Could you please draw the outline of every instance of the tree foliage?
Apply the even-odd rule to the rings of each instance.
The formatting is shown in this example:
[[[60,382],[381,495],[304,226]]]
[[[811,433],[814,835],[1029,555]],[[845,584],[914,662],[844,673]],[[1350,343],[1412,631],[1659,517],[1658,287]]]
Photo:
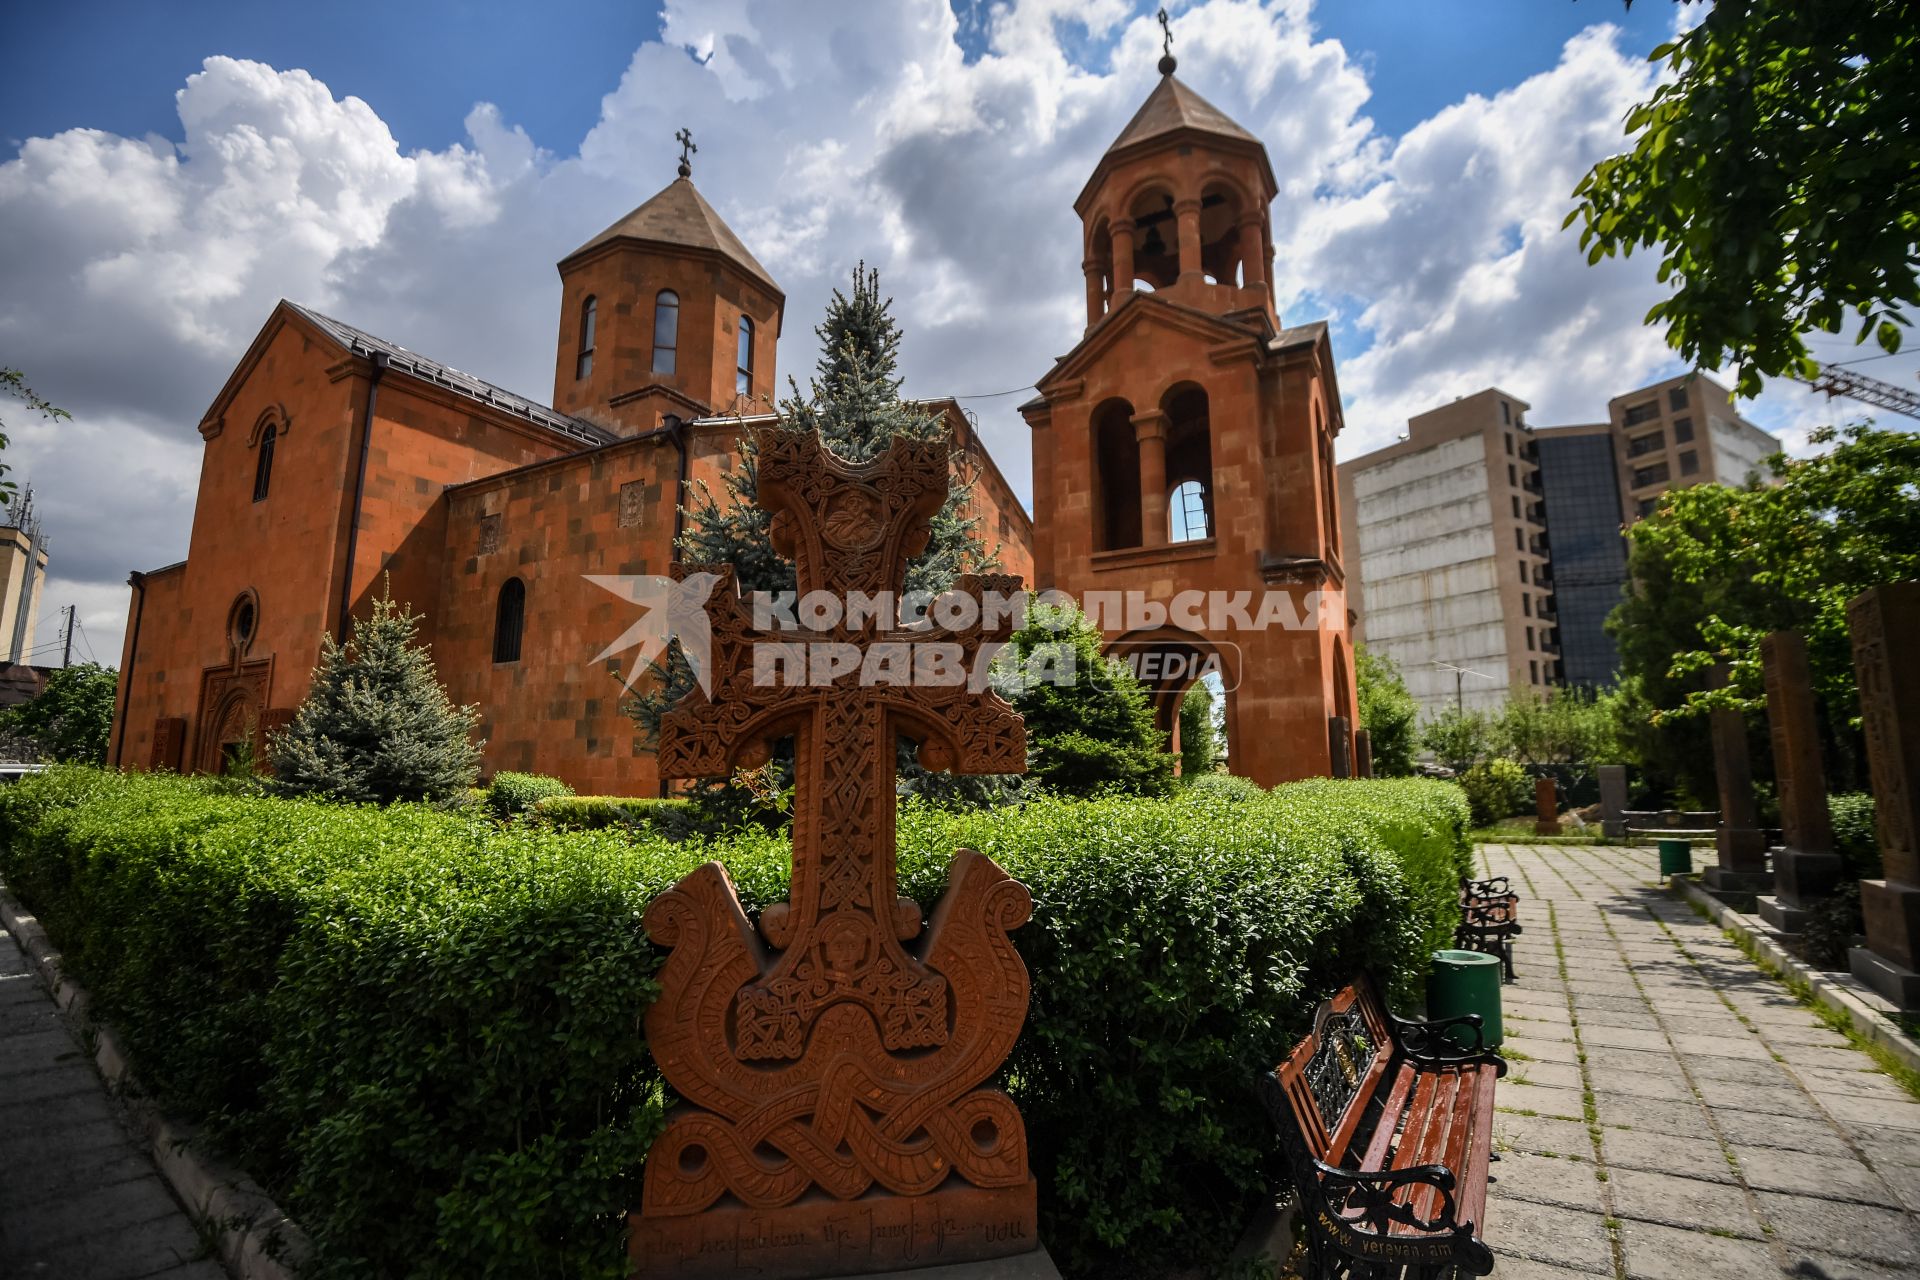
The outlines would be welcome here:
[[[70,419],[71,415],[38,395],[25,383],[23,371],[0,366],[0,398],[24,402],[28,409],[50,420]],[[0,463],[0,506],[9,503],[17,490],[17,485],[6,477],[10,468],[4,463]],[[11,444],[4,421],[0,418],[0,453]]]
[[[878,273],[861,263],[853,272],[851,296],[836,288],[816,332],[822,348],[809,389],[803,394],[796,382],[780,409],[779,426],[790,431],[815,431],[836,456],[863,463],[880,454],[897,435],[921,441],[946,438],[944,418],[901,399],[897,364],[901,332],[890,311],[892,299],[880,295]],[[795,565],[772,547],[770,514],[757,504],[757,450],[750,435],[736,441],[740,460],[717,494],[703,481],[693,482],[686,511],[687,527],[675,549],[687,564],[732,565],[741,592],[791,592],[796,590]],[[947,589],[960,572],[992,572],[999,565],[980,537],[978,518],[965,513],[974,478],[963,466],[955,470],[946,502],[934,517],[927,546],[907,567],[905,591],[935,594]],[[653,686],[629,699],[624,708],[649,739],[656,737],[661,716],[693,687],[693,672],[675,644],[663,662],[653,665]]]
[[[1450,707],[1443,710],[1421,729],[1421,745],[1457,775],[1463,774],[1473,763],[1489,753],[1494,745],[1493,727],[1488,717],[1481,711]]]
[[[64,762],[98,764],[105,761],[111,730],[117,687],[117,671],[91,662],[53,670],[43,691],[30,701],[0,712],[0,730],[29,738],[45,757]]]
[[[1910,307],[1920,299],[1915,248],[1920,239],[1920,148],[1914,125],[1920,110],[1920,29],[1908,0],[1718,0],[1700,23],[1650,55],[1669,72],[1651,96],[1625,118],[1632,151],[1601,160],[1578,185],[1568,225],[1579,219],[1590,260],[1659,246],[1659,278],[1674,288],[1646,317],[1666,324],[1669,342],[1695,367],[1740,366],[1739,394],[1758,395],[1764,375],[1811,375],[1815,367],[1801,334],[1812,328],[1832,333],[1858,323],[1857,342],[1873,336],[1888,353],[1899,350]]]
[[[1397,663],[1389,656],[1373,653],[1364,646],[1355,647],[1356,676],[1361,725],[1368,731],[1374,776],[1405,776],[1413,774],[1418,704],[1408,690]]]
[[[477,707],[455,707],[438,681],[427,647],[414,643],[421,618],[387,596],[374,601],[371,616],[357,623],[344,647],[327,635],[309,691],[291,724],[273,735],[268,745],[277,790],[290,795],[325,795],[342,801],[386,803],[398,800],[443,799],[473,786],[479,772],[480,748],[471,737],[480,716]]]
[[[1073,606],[1034,605],[1029,608],[1025,624],[1013,634],[1006,653],[1030,676],[1013,700],[1026,721],[1029,778],[1049,790],[1063,795],[1088,796],[1115,791],[1157,796],[1171,790],[1173,756],[1167,752],[1145,689],[1130,669],[1102,654],[1102,632]]]
[[[1595,765],[1607,762],[1616,751],[1612,719],[1607,708],[1585,690],[1566,688],[1554,688],[1544,697],[1524,687],[1512,693],[1493,724],[1493,734],[1499,746],[1510,757],[1537,773],[1550,770],[1563,778],[1570,789],[1592,774]]]
[[[1204,681],[1197,681],[1183,693],[1179,709],[1179,721],[1181,772],[1183,779],[1192,779],[1211,774],[1222,763],[1224,754],[1215,700],[1210,686]]]
[[[1851,725],[1859,714],[1845,605],[1866,588],[1920,576],[1920,436],[1857,425],[1815,432],[1813,442],[1831,449],[1797,461],[1777,454],[1766,463],[1775,484],[1740,488],[1701,484],[1667,492],[1655,513],[1629,530],[1632,588],[1607,623],[1620,648],[1623,676],[1649,704],[1652,721],[1663,728],[1723,705],[1751,711],[1764,705],[1759,641],[1771,630],[1798,630],[1807,641],[1813,687],[1830,730],[1828,765],[1842,787],[1859,781],[1859,751]],[[1715,663],[1728,664],[1732,682],[1722,691],[1707,688],[1706,670]]]

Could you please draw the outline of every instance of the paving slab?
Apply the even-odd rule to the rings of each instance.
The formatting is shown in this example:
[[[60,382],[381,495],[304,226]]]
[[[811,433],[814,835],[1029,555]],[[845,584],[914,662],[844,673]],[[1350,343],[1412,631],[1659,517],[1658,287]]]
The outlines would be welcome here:
[[[37,979],[9,978],[0,1018],[0,1190],[0,1278],[16,1280],[222,1280],[225,1275],[127,1123],[87,1055],[60,1020],[55,1005]],[[26,961],[12,937],[0,931],[0,966],[23,973]]]
[[[1494,1169],[1486,1239],[1501,1259],[1494,1275],[1543,1280],[1590,1274],[1658,1280],[1881,1280],[1888,1276],[1920,1277],[1920,1102],[1723,937],[1659,889],[1649,854],[1631,849],[1491,845],[1479,849],[1488,873],[1513,876],[1529,926],[1515,958],[1534,981],[1505,990],[1514,1042],[1530,1056],[1498,1090],[1496,1126],[1504,1156]],[[1575,1109],[1590,1101],[1602,1126],[1599,1161]],[[1621,1267],[1617,1272],[1606,1222],[1615,1222]],[[1576,1030],[1583,1067],[1565,1037]],[[1556,985],[1563,956],[1570,982]]]

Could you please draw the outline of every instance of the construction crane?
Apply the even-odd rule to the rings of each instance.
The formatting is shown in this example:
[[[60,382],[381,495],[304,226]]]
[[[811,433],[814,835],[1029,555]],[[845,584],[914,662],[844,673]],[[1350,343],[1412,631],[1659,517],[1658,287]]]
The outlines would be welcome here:
[[[1896,385],[1836,366],[1821,366],[1818,373],[1811,379],[1790,375],[1815,391],[1825,392],[1829,398],[1843,396],[1912,418],[1920,419],[1920,395]]]

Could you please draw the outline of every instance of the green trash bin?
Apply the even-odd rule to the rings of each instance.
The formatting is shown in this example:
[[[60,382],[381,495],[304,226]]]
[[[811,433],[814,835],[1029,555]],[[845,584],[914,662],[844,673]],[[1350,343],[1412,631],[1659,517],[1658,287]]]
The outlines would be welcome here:
[[[1661,839],[1657,841],[1659,857],[1659,868],[1662,878],[1692,873],[1691,844],[1687,839]]]
[[[1473,951],[1447,949],[1434,952],[1427,992],[1428,1016],[1433,1020],[1473,1013],[1481,1014],[1483,1042],[1490,1049],[1499,1046],[1503,1039],[1501,1008],[1501,963],[1498,957]],[[1447,1034],[1462,1049],[1472,1046],[1472,1033],[1465,1028],[1457,1028]]]

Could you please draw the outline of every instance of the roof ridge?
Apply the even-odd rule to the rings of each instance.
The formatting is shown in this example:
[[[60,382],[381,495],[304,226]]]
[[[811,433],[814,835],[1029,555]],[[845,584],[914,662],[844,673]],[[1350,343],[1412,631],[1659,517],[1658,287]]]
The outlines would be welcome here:
[[[286,305],[321,327],[348,350],[360,354],[382,354],[404,372],[589,445],[596,446],[613,442],[620,437],[586,420],[566,414],[473,375],[292,300],[284,300]]]

